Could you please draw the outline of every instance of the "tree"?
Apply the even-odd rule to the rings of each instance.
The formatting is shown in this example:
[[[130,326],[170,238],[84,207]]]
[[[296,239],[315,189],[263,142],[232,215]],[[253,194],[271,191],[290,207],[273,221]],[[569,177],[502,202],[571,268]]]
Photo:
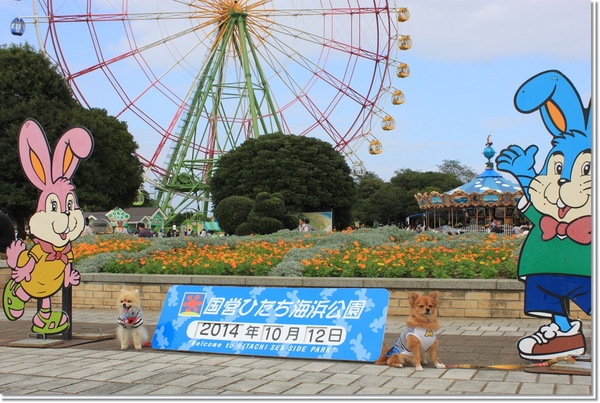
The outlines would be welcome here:
[[[395,172],[395,174],[390,180],[390,184],[401,190],[398,194],[398,208],[401,213],[397,220],[402,222],[410,215],[421,212],[421,211],[414,196],[418,193],[437,191],[441,193],[455,188],[463,184],[454,174],[428,171],[426,172],[415,171],[410,169],[402,169]]]
[[[131,206],[135,200],[142,184],[143,167],[134,154],[138,146],[129,132],[127,124],[108,115],[106,110],[93,108],[89,110],[76,108],[72,110],[72,117],[67,127],[78,125],[86,127],[91,133],[94,139],[94,149],[90,158],[81,164],[76,175],[77,194],[82,209],[89,211],[106,211],[118,206]]]
[[[91,131],[95,143],[93,152],[88,160],[82,162],[73,178],[80,205],[88,209],[108,210],[118,205],[130,205],[136,197],[141,181],[141,164],[133,153],[137,147],[125,124],[107,116],[105,111],[84,109],[74,99],[66,82],[44,56],[27,45],[0,46],[0,95],[2,99],[0,106],[0,143],[3,151],[0,156],[0,205],[5,206],[10,216],[17,225],[20,236],[24,235],[25,219],[35,212],[38,193],[36,188],[30,185],[21,167],[18,155],[18,138],[21,125],[28,117],[37,120],[45,131],[50,146],[53,151],[58,137],[73,126],[84,126]]]
[[[426,172],[415,171],[410,169],[402,169],[395,172],[395,175],[390,179],[390,183],[406,191],[428,192],[433,191],[444,192],[455,188],[463,184],[454,174],[428,171]]]
[[[402,203],[400,202],[402,194],[404,193],[401,189],[388,183],[384,183],[373,195],[371,199],[371,203],[376,219],[379,224],[388,225],[401,223],[405,216]]]
[[[209,181],[213,203],[216,207],[220,201],[231,196],[243,196],[254,200],[259,193],[266,192],[270,194],[281,193],[288,211],[301,212],[333,210],[335,228],[344,228],[352,223],[352,208],[356,198],[356,186],[352,178],[350,169],[343,157],[328,143],[314,138],[276,133],[263,135],[255,139],[249,139],[235,149],[220,158],[216,165],[216,169]]]
[[[380,221],[380,217],[375,202],[376,194],[386,183],[375,174],[371,172],[367,172],[359,178],[357,186],[357,192],[358,200],[355,209],[355,217],[359,222],[370,226],[375,220]]]
[[[469,182],[477,177],[478,174],[471,168],[465,165],[462,165],[459,160],[443,160],[442,164],[438,165],[437,166],[440,172],[445,173],[450,173],[455,175],[463,184]]]

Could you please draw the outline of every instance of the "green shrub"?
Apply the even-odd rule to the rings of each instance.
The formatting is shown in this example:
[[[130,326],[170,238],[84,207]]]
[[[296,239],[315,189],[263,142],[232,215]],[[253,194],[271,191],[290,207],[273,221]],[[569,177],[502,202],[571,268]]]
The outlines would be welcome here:
[[[240,196],[231,196],[224,199],[215,207],[214,214],[219,223],[220,228],[227,234],[234,234],[239,225],[247,221],[248,215],[255,203],[249,198]]]

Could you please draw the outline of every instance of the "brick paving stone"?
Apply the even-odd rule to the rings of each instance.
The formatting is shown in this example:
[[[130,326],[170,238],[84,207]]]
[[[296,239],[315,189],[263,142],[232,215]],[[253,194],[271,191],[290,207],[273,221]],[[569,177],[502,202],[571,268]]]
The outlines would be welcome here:
[[[115,394],[120,395],[144,395],[149,394],[153,392],[162,387],[161,385],[143,384],[133,384],[126,388],[115,392]]]
[[[210,374],[214,371],[217,366],[208,366],[200,365],[192,366],[191,368],[187,368],[189,364],[184,364],[186,368],[180,371],[181,374],[200,375],[205,375]]]
[[[119,379],[127,379],[129,371],[118,370],[116,369],[111,369],[113,370],[100,372],[95,375],[89,376],[85,378],[91,380],[103,381],[107,381],[114,380],[119,381]]]
[[[336,363],[330,367],[323,370],[323,372],[330,372],[339,374],[344,373],[349,373],[353,372],[356,368],[357,365],[354,363]]]
[[[244,378],[253,379],[262,379],[276,371],[272,369],[260,368],[253,368],[249,371],[244,373]]]
[[[539,382],[547,383],[566,384],[570,384],[572,379],[573,375],[555,374],[539,374]]]
[[[240,374],[242,374],[250,370],[250,368],[233,367],[225,366],[220,366],[212,369],[214,370],[210,372],[210,376],[217,377],[234,377]]]
[[[274,372],[264,377],[264,379],[284,381],[294,380],[303,373],[302,371],[290,370],[277,370]]]
[[[504,394],[508,394],[515,395],[520,384],[517,382],[509,382],[505,381],[501,382],[489,381],[483,391],[485,393]]]
[[[32,395],[40,391],[38,391],[34,389],[24,389],[19,387],[15,387],[15,388],[2,391],[3,397],[5,398],[10,396],[21,397],[21,395]]]
[[[590,385],[591,383],[591,376],[585,376],[579,375],[577,376],[573,376],[572,379],[572,384],[577,385],[581,384],[582,385]]]
[[[434,391],[443,390],[447,390],[455,381],[451,379],[438,379],[430,380],[432,379],[422,380],[422,382],[414,387],[417,390],[430,390]]]
[[[221,376],[219,377],[211,377],[202,381],[192,384],[197,388],[216,389],[220,389],[226,386],[236,382],[240,378],[234,378]]]
[[[170,386],[182,386],[184,387],[189,386],[193,386],[200,382],[206,381],[206,380],[211,378],[206,375],[199,375],[193,374],[189,375],[180,376],[180,375],[170,381],[163,383]]]
[[[113,394],[121,390],[128,388],[128,384],[109,382],[103,382],[101,385],[81,392],[82,395],[106,395]]]
[[[336,363],[325,361],[316,361],[314,362],[309,362],[306,364],[298,367],[297,369],[303,371],[310,371],[319,372],[331,367]]]
[[[253,393],[262,394],[282,394],[300,384],[298,382],[288,381],[271,381],[266,384],[259,387],[253,390]]]
[[[457,379],[448,389],[449,392],[472,393],[477,393],[482,392],[486,384],[486,381],[479,381],[465,380]]]
[[[319,393],[322,395],[351,395],[357,392],[363,388],[358,386],[348,385],[332,385]]]
[[[90,389],[96,388],[101,386],[104,384],[103,382],[95,381],[84,380],[79,382],[69,385],[69,387],[65,389],[65,392],[71,394],[79,394],[84,392]]]
[[[380,367],[387,368],[380,374],[384,376],[397,377],[408,377],[414,373],[416,373],[415,372],[414,368],[410,367],[397,368],[395,367],[390,367],[386,365],[387,366],[382,366]]]
[[[207,355],[201,360],[202,365],[207,365],[211,366],[218,365],[225,365],[230,361],[234,360],[234,357],[223,355]]]
[[[538,381],[538,374],[534,373],[530,373],[522,371],[510,371],[512,372],[508,372],[505,378],[506,381],[524,382],[537,383]]]
[[[397,389],[410,389],[414,388],[422,382],[424,381],[423,379],[408,377],[407,378],[403,377],[397,377],[391,379],[387,382],[382,385],[382,387]]]
[[[474,376],[477,371],[473,369],[448,369],[441,377],[441,378],[446,379],[457,379],[466,380],[470,379]]]
[[[487,331],[483,332],[482,336],[486,337],[489,336],[504,336],[504,332],[500,331]]]
[[[184,355],[182,354],[178,354],[176,355],[177,359],[177,362],[181,364],[185,364],[198,365],[198,364],[207,365],[203,360],[200,360],[198,355],[194,354],[188,354]],[[202,356],[203,359],[207,356]]]
[[[526,383],[523,383],[518,391],[518,395],[552,395],[555,389],[555,385],[553,384]]]
[[[3,391],[13,387],[14,385],[18,385],[20,387],[27,388],[32,385],[36,385],[41,382],[45,382],[54,379],[50,377],[33,377],[24,375],[16,374],[12,374],[5,377],[11,381],[6,383],[0,387],[0,393],[5,393]],[[0,378],[4,384],[5,379],[2,379],[6,376],[2,375]]]
[[[575,385],[557,384],[556,387],[556,394],[577,396],[582,395],[591,395],[591,386],[587,385]]]
[[[137,381],[139,383],[150,384],[148,383],[155,384],[164,384],[168,382],[172,381],[181,377],[182,375],[174,372],[166,371],[155,373],[148,373],[148,376]],[[128,377],[126,380],[128,381]]]
[[[31,392],[30,395],[36,395],[53,396],[62,396],[63,394],[58,392],[50,391],[42,391],[36,390],[38,391]]]
[[[186,394],[191,395],[196,395],[200,396],[215,395],[227,393],[234,394],[239,394],[239,392],[209,389],[197,388],[189,388],[189,392]]]
[[[331,376],[322,381],[323,383],[339,385],[349,385],[361,378],[361,375],[347,374],[343,373],[341,374],[334,374]]]
[[[4,389],[14,384],[20,384],[20,381],[22,381],[26,379],[30,379],[31,378],[23,375],[15,374],[3,374],[0,378],[0,394],[2,394],[3,389]]]
[[[228,390],[240,392],[248,392],[261,386],[271,381],[263,379],[241,379],[236,382],[223,386],[222,390]]]
[[[309,361],[294,359],[279,359],[281,360],[277,360],[276,364],[271,366],[270,368],[277,370],[295,370],[307,364],[308,362]]]
[[[252,366],[254,368],[266,368],[271,369],[277,365],[280,361],[267,358],[255,362]]]
[[[415,368],[409,367],[414,370],[414,373],[410,376],[417,378],[439,378],[443,376],[448,370],[446,369],[440,369],[434,368],[424,367],[424,370],[419,372],[413,369]]]
[[[503,381],[506,377],[506,372],[498,370],[479,370],[474,374],[473,379],[476,380]]]
[[[190,393],[190,389],[188,388],[176,386],[163,386],[153,391],[148,393],[148,395],[161,395],[172,396],[188,394]]]
[[[30,375],[28,376],[40,374],[44,375],[45,374],[52,373],[53,369],[56,367],[56,363],[50,363],[38,364],[28,363],[26,367],[14,372],[24,375]]]
[[[313,395],[317,394],[329,386],[329,385],[320,384],[316,383],[301,383],[282,393],[288,395]]]
[[[378,387],[390,380],[386,377],[375,375],[365,375],[353,373],[352,375],[357,375],[360,377],[351,384],[364,387]]]
[[[388,368],[390,368],[386,365],[378,365],[372,364],[374,365],[364,365],[360,366],[353,371],[352,374],[377,375],[382,374]]]
[[[196,365],[186,364],[173,363],[169,366],[168,366],[167,370],[171,372],[182,373],[198,373],[198,372],[201,367]]]
[[[295,378],[294,379],[295,382],[306,383],[319,383],[323,381],[323,380],[332,376],[333,374],[329,373],[313,372],[303,372],[302,374]]]
[[[80,381],[72,379],[43,378],[47,381],[38,380],[38,382],[35,386],[36,389],[40,391],[56,391],[59,393],[64,393],[64,390],[68,389],[69,386]],[[2,393],[1,390],[0,388],[0,393]]]
[[[395,389],[389,388],[378,387],[374,387],[366,386],[368,387],[364,387],[356,392],[356,394],[361,395],[390,395],[394,390]]]
[[[392,395],[425,395],[424,391],[422,390],[407,389],[403,388],[397,388],[399,389],[394,389],[391,394]]]

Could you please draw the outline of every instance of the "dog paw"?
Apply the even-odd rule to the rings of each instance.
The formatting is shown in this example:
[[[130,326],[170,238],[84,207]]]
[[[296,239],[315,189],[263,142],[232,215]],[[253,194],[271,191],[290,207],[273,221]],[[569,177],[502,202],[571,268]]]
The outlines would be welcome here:
[[[136,345],[133,347],[137,350],[141,350],[142,349],[142,345],[141,344],[140,345]]]
[[[441,363],[439,363],[435,365],[436,368],[441,369],[442,369],[446,368],[445,364]]]
[[[415,369],[417,372],[421,372],[423,371],[423,367],[421,366],[416,366]]]

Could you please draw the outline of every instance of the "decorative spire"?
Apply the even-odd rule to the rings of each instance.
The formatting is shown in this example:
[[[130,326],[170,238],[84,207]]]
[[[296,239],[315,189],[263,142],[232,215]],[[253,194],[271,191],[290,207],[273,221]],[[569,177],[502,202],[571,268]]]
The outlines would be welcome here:
[[[491,135],[488,135],[487,138],[486,144],[486,148],[484,149],[483,154],[488,160],[486,164],[486,168],[489,169],[493,169],[494,167],[494,163],[490,161],[494,156],[495,155],[495,151],[492,147]]]

